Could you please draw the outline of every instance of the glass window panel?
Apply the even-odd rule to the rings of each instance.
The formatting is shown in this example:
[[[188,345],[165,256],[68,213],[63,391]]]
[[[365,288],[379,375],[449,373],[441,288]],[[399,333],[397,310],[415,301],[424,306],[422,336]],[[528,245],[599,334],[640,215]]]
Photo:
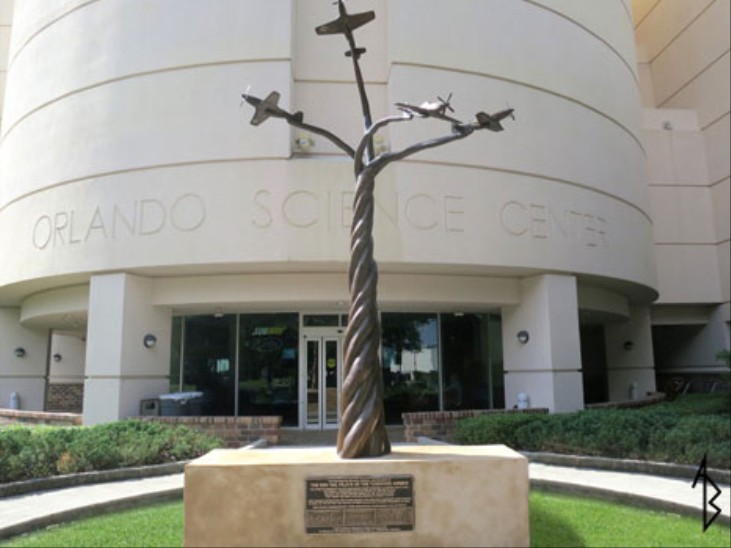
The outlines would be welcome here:
[[[182,340],[182,333],[183,317],[172,317],[171,347],[170,370],[170,392],[176,392],[180,390],[180,372],[181,362]]]
[[[211,315],[185,317],[185,345],[183,391],[198,391],[203,392],[201,411],[202,415],[234,415],[234,373],[236,334],[236,315],[226,315],[218,318]]]
[[[599,403],[608,401],[607,370],[605,347],[604,326],[600,324],[582,324],[580,328],[580,341],[582,365],[582,375],[584,398],[584,404],[590,404]]]
[[[443,376],[443,404],[445,410],[474,409],[486,409],[502,406],[497,404],[503,401],[497,392],[502,393],[502,358],[499,324],[494,321],[500,316],[483,314],[441,314],[441,329]],[[495,387],[500,376],[500,388]]]
[[[382,369],[384,384],[384,404],[387,424],[398,424],[402,422],[401,413],[408,411],[431,411],[439,409],[439,384],[437,318],[436,314],[418,314],[384,313],[382,317]]]
[[[298,362],[299,318],[296,314],[270,314],[240,315],[240,321],[238,411],[238,415],[281,415],[283,426],[298,426]]]
[[[333,339],[327,339],[324,341],[325,349],[324,363],[325,369],[324,373],[325,395],[325,419],[327,424],[332,425],[337,424],[338,416],[338,363],[339,359],[338,352],[338,341]]]
[[[319,384],[320,362],[320,340],[313,340],[307,341],[307,423],[310,425],[319,425],[320,420],[319,401]]]
[[[305,315],[303,319],[303,323],[305,327],[338,327],[339,323],[339,319],[338,315]]]
[[[491,314],[488,316],[489,326],[489,337],[488,346],[490,357],[492,385],[491,391],[492,395],[492,407],[498,409],[505,408],[504,372],[503,359],[502,334],[502,320],[500,314]]]

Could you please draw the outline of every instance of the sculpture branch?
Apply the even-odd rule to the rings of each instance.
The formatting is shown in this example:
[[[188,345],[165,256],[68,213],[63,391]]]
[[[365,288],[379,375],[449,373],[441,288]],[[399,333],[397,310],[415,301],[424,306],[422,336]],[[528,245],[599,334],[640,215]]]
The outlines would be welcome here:
[[[350,158],[355,158],[355,152],[353,148],[331,132],[320,127],[309,124],[303,122],[299,122],[290,118],[286,118],[289,124],[295,127],[306,130],[321,136],[329,140],[336,146],[345,152]]]
[[[413,120],[413,114],[405,113],[399,116],[393,116],[381,119],[371,126],[361,140],[355,154],[355,171],[356,177],[363,171],[364,166],[368,163],[363,161],[363,157],[365,150],[372,142],[373,138],[378,131],[391,123],[405,121]]]
[[[365,87],[364,79],[362,73],[359,62],[361,53],[356,46],[352,31],[347,37],[351,49],[350,52],[353,62],[355,77],[361,103],[364,120],[364,124],[367,135],[372,125],[372,118],[368,96]],[[366,139],[369,162],[374,156],[373,136],[372,135]]]
[[[465,138],[471,135],[477,128],[470,124],[454,125],[454,134],[438,138],[428,141],[418,143],[398,152],[384,154],[378,157],[373,163],[374,176],[381,172],[386,166],[395,161],[401,160],[415,154],[428,149],[445,145]]]

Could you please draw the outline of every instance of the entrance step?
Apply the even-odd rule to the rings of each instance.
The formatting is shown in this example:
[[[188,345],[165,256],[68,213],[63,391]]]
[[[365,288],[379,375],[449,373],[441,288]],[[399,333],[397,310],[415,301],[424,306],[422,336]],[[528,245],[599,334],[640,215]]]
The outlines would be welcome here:
[[[279,446],[336,446],[337,430],[324,430],[320,431],[314,430],[310,430],[288,429],[282,428],[279,433]],[[404,428],[401,424],[400,425],[387,426],[388,435],[391,443],[400,443],[405,441],[404,432]]]

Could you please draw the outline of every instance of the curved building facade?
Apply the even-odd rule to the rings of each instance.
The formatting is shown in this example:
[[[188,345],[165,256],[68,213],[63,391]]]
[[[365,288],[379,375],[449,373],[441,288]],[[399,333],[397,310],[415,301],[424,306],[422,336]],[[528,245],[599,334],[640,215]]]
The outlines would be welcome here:
[[[273,119],[257,128],[248,125],[253,110],[239,100],[242,90],[264,98],[271,90],[281,91],[283,107],[355,144],[362,133],[362,116],[343,37],[318,37],[312,29],[336,16],[330,1],[256,0],[148,0],[140,3],[127,0],[16,0],[7,68],[0,155],[0,250],[0,295],[7,347],[24,345],[28,355],[6,362],[0,398],[17,391],[30,408],[40,408],[51,385],[83,383],[85,422],[98,422],[138,414],[140,401],[171,391],[202,391],[208,414],[273,413],[279,405],[287,425],[318,428],[336,424],[342,329],[347,319],[346,275],[354,184],[352,162],[324,139]],[[351,1],[350,12],[376,9],[377,20],[356,32],[375,118],[395,113],[394,102],[418,103],[451,94],[457,117],[470,121],[476,112],[515,108],[517,118],[502,133],[481,132],[459,143],[425,152],[389,167],[377,179],[375,240],[384,346],[382,354],[388,406],[395,421],[400,410],[514,406],[522,392],[533,406],[564,412],[582,408],[586,402],[626,399],[655,390],[649,306],[657,297],[652,223],[646,180],[639,79],[630,7],[620,0],[585,7],[584,2],[459,0],[448,7],[435,0]],[[448,122],[418,119],[379,133],[377,151],[396,151],[421,140],[450,133]],[[155,335],[154,348],[143,346],[144,335]],[[63,354],[77,358],[62,372]]]

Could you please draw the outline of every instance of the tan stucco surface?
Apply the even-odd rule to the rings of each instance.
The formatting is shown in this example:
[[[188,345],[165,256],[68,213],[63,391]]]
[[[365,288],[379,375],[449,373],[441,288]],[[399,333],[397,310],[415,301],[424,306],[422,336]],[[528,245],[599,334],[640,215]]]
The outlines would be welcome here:
[[[396,446],[391,454],[382,458],[343,460],[337,457],[335,448],[314,448],[239,450],[216,450],[186,466],[185,477],[185,546],[529,546],[528,494],[528,463],[524,457],[504,446]],[[386,476],[390,475],[413,475],[415,523],[413,531],[340,534],[309,534],[305,533],[306,478],[356,476]]]

